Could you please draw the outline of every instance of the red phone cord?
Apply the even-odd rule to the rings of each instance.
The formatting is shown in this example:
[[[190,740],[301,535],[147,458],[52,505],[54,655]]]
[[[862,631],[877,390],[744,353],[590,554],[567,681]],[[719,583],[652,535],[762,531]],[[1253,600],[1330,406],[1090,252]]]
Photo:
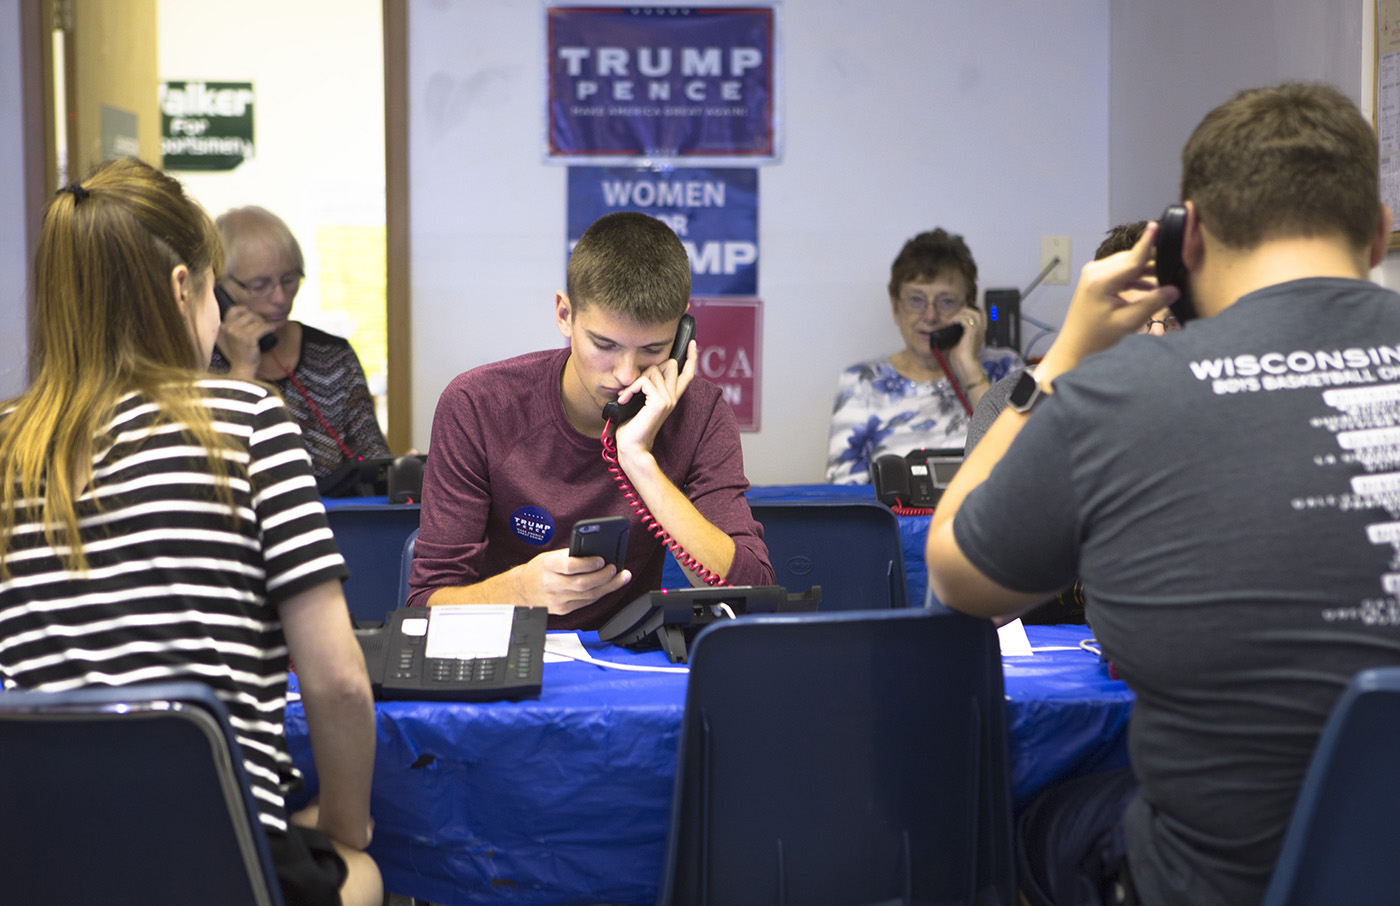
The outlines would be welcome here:
[[[965,395],[951,368],[947,364],[940,349],[936,346],[930,347],[941,368],[948,379],[957,397],[968,415],[973,415],[973,407]]]
[[[616,449],[615,440],[609,432],[611,421],[606,421],[600,440],[603,448],[602,458],[628,505],[639,518],[643,526],[650,530],[676,558],[683,567],[690,570],[710,586],[731,586],[722,576],[708,569],[680,546],[651,514],[620,466]]]

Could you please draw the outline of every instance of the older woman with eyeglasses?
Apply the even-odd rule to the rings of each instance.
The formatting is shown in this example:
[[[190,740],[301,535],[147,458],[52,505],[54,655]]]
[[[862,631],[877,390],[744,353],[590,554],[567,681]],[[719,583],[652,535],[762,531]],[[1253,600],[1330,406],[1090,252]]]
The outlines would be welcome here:
[[[976,305],[978,268],[963,238],[939,228],[916,236],[907,241],[892,264],[888,290],[894,321],[905,344],[898,352],[856,364],[841,374],[830,426],[826,478],[830,484],[869,484],[869,464],[884,453],[902,455],[916,449],[962,449],[972,409],[990,384],[1023,365],[1018,353],[983,345],[987,321]],[[936,331],[960,326],[961,334],[936,353],[931,344]]]
[[[334,483],[337,474],[353,467],[359,460],[387,457],[389,453],[360,362],[347,340],[290,319],[292,305],[304,278],[304,259],[298,242],[283,220],[261,207],[251,206],[231,210],[217,218],[227,263],[221,286],[235,303],[224,316],[210,370],[246,379],[257,379],[276,385],[301,430],[316,477],[323,489]]]

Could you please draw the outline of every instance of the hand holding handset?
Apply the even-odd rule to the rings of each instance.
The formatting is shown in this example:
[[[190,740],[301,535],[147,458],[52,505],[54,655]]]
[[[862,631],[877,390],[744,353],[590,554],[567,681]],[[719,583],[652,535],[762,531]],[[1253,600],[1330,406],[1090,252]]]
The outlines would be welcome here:
[[[570,557],[600,557],[608,564],[612,564],[619,570],[624,568],[629,534],[629,522],[626,517],[612,516],[580,520],[575,523],[572,530],[569,551]]]
[[[684,367],[690,342],[695,336],[696,330],[695,319],[689,313],[681,316],[669,358],[676,360],[678,372]],[[635,392],[626,403],[621,405],[615,401],[609,402],[603,408],[602,417],[616,426],[633,418],[645,405],[645,393]]]
[[[621,467],[615,439],[606,426],[600,438],[603,459],[611,476],[633,512],[641,521],[674,555],[683,568],[689,570],[702,581],[710,585],[729,585],[722,576],[710,570],[683,549],[650,512]],[[678,371],[685,366],[689,345],[696,335],[696,325],[693,317],[686,313],[680,320],[669,357],[677,361]],[[613,428],[635,416],[645,405],[645,395],[636,391],[626,404],[610,402],[603,407],[602,416]],[[626,549],[620,548],[616,556],[620,564]]]
[[[1155,250],[1156,272],[1159,285],[1176,287],[1179,291],[1178,299],[1169,306],[1173,314],[1182,325],[1198,316],[1189,289],[1188,275],[1182,257],[1187,211],[1183,205],[1171,205],[1166,208],[1160,218]]]
[[[224,287],[216,282],[214,288],[215,297],[219,308],[221,321],[226,317],[229,311],[236,303]],[[259,337],[258,344],[260,352],[265,353],[277,345],[278,339],[275,333],[269,333]]]

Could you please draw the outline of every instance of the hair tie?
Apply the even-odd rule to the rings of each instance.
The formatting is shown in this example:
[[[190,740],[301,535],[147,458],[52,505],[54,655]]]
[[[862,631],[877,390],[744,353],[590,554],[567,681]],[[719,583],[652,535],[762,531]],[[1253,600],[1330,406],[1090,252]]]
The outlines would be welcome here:
[[[59,190],[59,193],[68,192],[73,195],[75,205],[90,197],[90,192],[84,188],[78,182],[74,182]]]

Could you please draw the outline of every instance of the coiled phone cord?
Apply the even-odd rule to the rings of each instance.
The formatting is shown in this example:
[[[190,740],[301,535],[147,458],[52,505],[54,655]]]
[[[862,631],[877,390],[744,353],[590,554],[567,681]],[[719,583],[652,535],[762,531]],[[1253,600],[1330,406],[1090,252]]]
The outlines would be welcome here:
[[[958,381],[943,356],[941,350],[933,344],[930,348],[952,387],[968,416],[972,416],[974,410]]]
[[[650,512],[620,466],[614,437],[610,433],[611,421],[606,421],[600,440],[602,444],[602,457],[612,477],[628,505],[641,521],[642,525],[651,531],[676,558],[681,565],[698,576],[711,587],[730,586],[729,582],[703,565],[685,550],[661,525]]]

